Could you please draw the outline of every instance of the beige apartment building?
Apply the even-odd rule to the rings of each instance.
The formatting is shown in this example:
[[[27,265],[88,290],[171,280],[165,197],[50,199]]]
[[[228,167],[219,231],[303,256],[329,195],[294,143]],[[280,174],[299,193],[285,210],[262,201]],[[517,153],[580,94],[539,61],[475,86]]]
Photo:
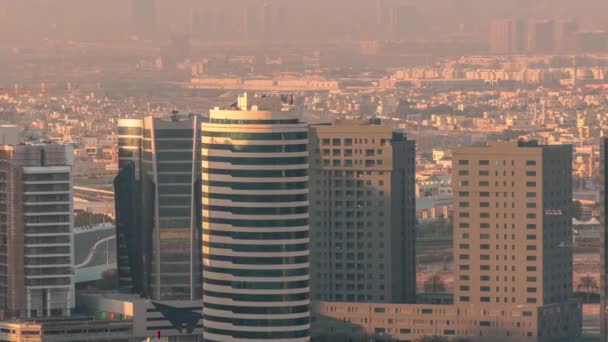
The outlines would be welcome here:
[[[319,300],[357,302],[376,302],[415,303],[415,144],[402,133],[382,125],[378,119],[356,119],[352,120],[339,120],[330,125],[313,125],[310,129],[311,174],[310,179],[312,284],[313,298]]]
[[[458,285],[455,289],[455,303],[485,303],[522,305],[535,304],[539,306],[563,302],[569,299],[572,289],[572,250],[568,247],[572,240],[570,204],[572,197],[571,169],[572,149],[570,145],[540,146],[533,142],[497,142],[485,147],[462,148],[455,151],[453,167],[454,211],[454,247],[455,275]]]
[[[412,305],[339,303],[317,302],[315,310],[319,323],[313,332],[313,336],[324,331],[344,333],[350,329],[347,335],[373,337],[382,340],[417,341],[426,336],[441,336],[475,341],[572,341],[581,334],[581,307],[578,301],[571,299],[572,285],[571,213],[570,206],[572,195],[571,169],[572,149],[569,145],[542,146],[534,142],[490,142],[486,147],[470,147],[455,149],[453,157],[454,232],[454,305]]]
[[[301,118],[289,96],[271,96],[243,93],[233,105],[211,109],[208,121],[202,123],[202,189],[203,313],[203,340],[208,341],[283,341],[300,342],[309,341],[310,313],[308,159],[308,125]]]

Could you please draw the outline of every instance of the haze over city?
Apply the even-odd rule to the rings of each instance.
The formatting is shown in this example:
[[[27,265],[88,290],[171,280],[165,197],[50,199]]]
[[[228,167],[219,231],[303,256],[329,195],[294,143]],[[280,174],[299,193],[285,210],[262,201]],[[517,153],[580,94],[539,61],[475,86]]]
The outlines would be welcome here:
[[[608,341],[607,165],[608,131],[608,1],[600,0],[45,0],[0,0],[0,341],[58,342],[69,341],[122,342],[268,341],[565,342]]]

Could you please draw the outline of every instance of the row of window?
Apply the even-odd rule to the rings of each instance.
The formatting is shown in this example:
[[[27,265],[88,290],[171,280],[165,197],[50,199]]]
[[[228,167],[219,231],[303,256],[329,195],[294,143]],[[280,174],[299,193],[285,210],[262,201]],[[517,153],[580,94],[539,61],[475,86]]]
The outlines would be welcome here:
[[[464,271],[469,271],[470,269],[470,265],[466,264],[463,264],[459,265],[459,270]],[[479,270],[482,271],[491,271],[491,269],[490,265],[480,265]],[[536,272],[537,270],[536,266],[527,266],[526,268],[526,272]],[[500,271],[500,267],[496,265],[496,271]],[[512,267],[511,271],[515,271],[515,266],[512,266]],[[504,271],[507,271],[507,266],[504,266]]]
[[[349,190],[341,191],[343,190],[336,190],[332,191],[316,189],[314,192],[317,198],[327,199],[327,196],[331,196],[333,194],[335,198],[341,198],[343,195],[350,199],[373,199],[384,198],[385,192],[381,190],[377,191],[368,190],[364,191],[360,190],[355,191]],[[334,201],[326,200],[324,201],[326,202],[336,203]],[[359,187],[363,187],[362,184],[356,186]],[[314,203],[317,203],[316,199]]]
[[[308,175],[308,169],[298,169],[278,170],[274,169],[270,170],[250,170],[228,169],[207,168],[203,168],[203,173],[205,174],[228,175],[233,177],[252,178],[274,178],[297,177],[304,177]]]
[[[231,231],[211,230],[203,229],[203,234],[214,236],[231,237],[229,238],[240,240],[279,240],[296,239],[309,238],[309,231],[283,232],[237,232]]]
[[[490,234],[486,234],[483,233],[478,235],[481,240],[486,240],[490,239]],[[526,236],[526,240],[536,240],[536,234],[527,234]],[[461,249],[469,249],[469,244],[460,244],[459,247]],[[466,234],[461,234],[460,238],[469,238],[468,234],[465,236],[461,236]],[[513,240],[515,239],[515,235],[513,234],[512,233],[511,238]],[[505,241],[508,237],[507,234],[504,234],[504,237]],[[500,238],[499,234],[496,234],[496,239],[500,239]]]
[[[488,170],[479,170],[478,173],[479,176],[488,176],[490,175],[490,171]],[[463,176],[467,176],[469,175],[469,171],[465,170],[460,170],[457,175]],[[536,176],[536,171],[526,171],[526,176]],[[494,176],[498,177],[500,172],[496,171],[495,172]],[[506,177],[507,175],[506,171],[503,171],[502,176]],[[515,171],[511,171],[511,176],[515,176]]]
[[[470,224],[467,222],[460,222],[459,224],[459,228],[470,228]],[[489,229],[490,227],[490,223],[480,223],[480,228],[485,229]],[[536,224],[526,224],[526,229],[528,229],[532,230],[537,228]],[[468,234],[462,234],[467,236],[460,236],[463,238],[469,238]],[[515,228],[515,224],[511,224],[511,228],[513,229]],[[503,224],[504,229],[507,229],[507,224]],[[497,223],[495,227],[496,227],[497,230],[499,228],[499,224]]]
[[[305,182],[236,182],[214,181],[203,180],[202,184],[206,186],[219,187],[225,187],[230,188],[236,190],[295,190],[306,189],[309,183]],[[304,176],[306,175],[304,171]]]
[[[168,138],[173,138],[192,139],[194,135],[194,129],[156,129],[155,132],[155,138],[161,138],[159,139]],[[144,138],[151,138],[150,131],[146,129],[144,132]]]
[[[345,179],[351,179],[354,177],[361,178],[365,175],[371,176],[375,176],[379,175],[380,176],[384,175],[384,171],[365,171],[343,170],[314,170],[314,175],[323,175],[326,177],[332,176],[339,177],[345,177]]]
[[[215,303],[203,302],[203,310],[208,309],[231,312],[237,314],[263,314],[270,315],[293,314],[304,313],[309,312],[309,305],[287,306],[252,306],[254,307],[246,306],[236,306],[217,304]]]
[[[367,295],[357,294],[359,295],[351,294],[345,294],[347,295],[339,294],[335,294],[335,296],[333,297],[325,295],[317,295],[317,299],[322,299],[328,301],[333,301],[364,302],[370,302],[374,300],[381,302],[385,300],[385,295],[378,295],[374,296],[369,294]]]
[[[466,274],[464,274],[459,276],[459,280],[464,281],[468,281],[470,280],[470,276]],[[491,281],[491,277],[487,275],[482,275],[479,277],[480,281]],[[535,282],[537,281],[537,277],[532,276],[528,276],[527,278],[526,276],[526,282]],[[503,277],[505,283],[509,283],[509,278],[506,276]],[[495,278],[496,282],[497,282],[501,281],[500,276],[496,276]],[[515,282],[515,276],[512,276],[510,280],[511,282]]]
[[[203,246],[205,247],[223,249],[228,249],[237,252],[295,252],[306,251],[310,248],[308,243],[294,244],[268,245],[253,245],[233,244],[214,242],[203,241]]]
[[[308,276],[308,267],[292,269],[287,269],[283,270],[279,269],[276,269],[276,266],[270,266],[271,269],[263,270],[265,269],[236,269],[230,268],[212,267],[205,264],[207,263],[203,263],[203,271],[206,272],[215,273],[226,274],[239,277],[267,277],[271,278],[278,277],[289,277]]]
[[[464,197],[469,197],[471,193],[468,191],[460,191],[458,192],[457,192],[459,196]],[[500,198],[502,193],[504,198],[508,198],[508,192],[495,192],[495,197]],[[491,196],[491,192],[479,192],[479,197],[489,197]],[[526,197],[529,198],[536,198],[536,192],[526,192]],[[511,192],[511,198],[515,198],[515,192]]]
[[[30,184],[25,186],[25,191],[26,193],[31,192],[60,192],[69,191],[70,187],[69,183],[62,183],[58,184]]]
[[[365,279],[372,280],[377,279],[384,280],[384,264],[377,264],[378,269],[375,270],[365,271],[365,268],[363,264],[358,264],[356,268],[363,271],[363,273],[345,273],[347,274],[339,273],[334,273],[333,279],[337,281],[359,281],[357,282],[365,281]],[[316,266],[318,267],[316,276],[316,280],[323,279],[332,279],[331,274],[328,274],[322,267]],[[368,289],[372,289],[373,285],[382,285],[377,282],[371,281],[367,286]],[[370,269],[376,267],[376,266],[370,263],[371,264],[367,264],[367,268]],[[376,270],[378,277],[375,277],[374,272]]]
[[[157,167],[158,173],[179,172],[183,172],[192,173],[193,169],[193,165],[192,162],[188,162],[184,163],[158,163]]]
[[[276,153],[307,152],[307,144],[295,144],[287,145],[283,144],[273,145],[244,145],[222,144],[208,144],[204,143],[201,147],[205,149],[216,150],[222,150],[229,151],[237,153]]]
[[[267,133],[258,133],[236,132],[223,132],[207,131],[203,131],[202,134],[205,137],[219,137],[228,138],[234,140],[304,140],[308,138],[308,132],[289,132]]]
[[[257,203],[286,202],[303,202],[308,200],[308,194],[281,195],[250,195],[238,194],[216,193],[210,193],[204,192],[202,197],[213,199],[229,200],[235,202],[253,202]]]
[[[366,138],[354,138],[356,139],[348,138],[343,139],[337,138],[323,138],[319,141],[316,141],[321,145],[328,146],[326,145],[341,146],[341,145],[348,146],[352,146],[353,143],[358,144],[369,144],[367,143],[375,144],[377,139],[373,138],[370,139]],[[379,143],[383,146],[388,144],[392,141],[389,139],[378,139]]]
[[[214,316],[207,314],[203,315],[203,319],[216,322],[228,323],[237,326],[264,327],[274,327],[297,326],[304,325],[308,324],[310,319],[308,317],[287,319],[245,319],[222,317]]]
[[[213,328],[205,327],[204,332],[212,334],[222,335],[226,336],[230,336],[234,339],[254,339],[263,340],[280,339],[303,338],[309,336],[309,329],[298,331],[257,331],[253,332],[243,331],[237,331],[218,329]]]
[[[470,207],[470,203],[468,202],[460,202],[459,201],[458,206],[462,208],[466,208]],[[489,208],[490,206],[490,202],[479,202],[479,207],[484,208]],[[526,203],[526,208],[536,208],[537,204],[534,202],[530,202]],[[500,202],[495,202],[495,206],[496,208],[500,208]],[[503,201],[503,207],[507,209],[507,203]],[[515,202],[511,202],[511,208],[515,208]]]
[[[190,174],[169,174],[163,173],[165,174],[160,174],[157,176],[159,183],[187,183],[192,184],[194,181],[193,176]]]
[[[232,256],[209,254],[204,253],[203,256],[204,259],[217,261],[230,262],[234,264],[241,265],[285,265],[300,264],[307,263],[309,260],[308,256],[280,257],[252,257]],[[206,282],[210,283],[206,277],[205,279]]]
[[[345,156],[353,156],[353,150],[354,149],[343,149],[345,150],[339,149],[316,149],[314,153],[320,154],[323,156],[341,156],[343,150]],[[383,155],[383,149],[365,149],[365,153],[364,150],[360,149],[359,150],[355,149],[354,154],[364,154],[367,156]]]
[[[302,293],[288,294],[267,294],[237,293],[223,292],[215,291],[203,290],[203,296],[206,296],[220,298],[227,298],[233,301],[254,302],[280,302],[301,301],[309,299],[309,294],[306,288],[301,288],[306,291]]]
[[[478,291],[484,292],[488,292],[492,291],[490,286],[480,286]],[[458,287],[460,291],[466,292],[470,291],[470,287],[466,285],[462,285]],[[527,287],[525,292],[531,293],[535,293],[537,292],[537,288],[535,287]],[[500,292],[500,287],[496,287],[496,292]],[[508,288],[504,286],[504,292],[508,292]],[[511,292],[515,292],[515,287],[511,287]]]
[[[377,165],[379,166],[383,165],[383,160],[380,159],[376,160],[355,160],[347,159],[343,160],[344,164],[341,159],[332,159],[334,160],[325,159],[321,160],[317,159],[314,164],[325,166],[325,167],[330,166],[334,166],[339,167],[337,166],[351,167],[355,165],[361,165],[367,167],[372,167]]]
[[[194,146],[193,142],[190,138],[189,140],[157,140],[155,145],[157,151],[166,150],[189,150],[190,154]],[[149,140],[144,140],[142,145],[144,149],[152,149],[152,142]]]
[[[237,227],[261,227],[265,228],[276,227],[299,227],[308,226],[308,219],[294,219],[272,220],[265,219],[259,220],[233,219],[215,218],[203,217],[203,222],[210,223],[231,225]]]
[[[43,194],[41,195],[26,195],[24,198],[24,202],[69,202],[70,198],[68,194]]]
[[[26,182],[33,182],[56,181],[69,181],[70,179],[70,174],[68,173],[56,173],[48,174],[50,173],[46,173],[44,174],[25,174],[23,180]]]
[[[478,184],[479,187],[488,187],[490,186],[490,182],[488,181],[479,181]],[[528,187],[536,187],[537,183],[532,181],[528,181],[525,183],[527,188]],[[458,185],[461,186],[469,186],[469,182],[467,181],[459,181]],[[468,171],[459,171],[459,175],[463,176],[464,175],[468,175]],[[515,187],[516,185],[515,181],[511,181],[510,184],[511,187]],[[502,185],[503,186],[509,186],[507,182],[503,180]],[[496,181],[494,185],[496,186],[500,186],[500,182]]]
[[[25,208],[25,213],[33,213],[54,212],[70,212],[71,210],[70,205],[68,204],[50,204],[46,205],[27,205]]]
[[[233,119],[218,119],[210,118],[208,122],[216,124],[233,124],[237,125],[244,124],[260,125],[289,124],[298,124],[300,119],[288,119],[266,120],[249,120],[237,119],[239,120]]]
[[[156,155],[156,160],[159,161],[192,161],[194,156],[192,152],[178,152],[172,151],[174,152],[157,152]],[[145,158],[148,160],[152,160],[152,158],[148,159],[149,158]],[[148,153],[144,153],[145,156]]]
[[[202,159],[204,161],[229,163],[233,165],[300,165],[308,163],[308,157],[280,157],[258,158],[236,157],[210,156],[203,156]]]
[[[490,164],[490,160],[479,160],[477,165],[484,166],[489,166]],[[460,159],[462,160],[458,160],[458,165],[469,165],[470,161],[465,159]],[[525,165],[528,166],[534,166],[536,165],[536,161],[534,160],[526,160]],[[502,160],[502,165],[504,166],[508,165],[506,160]],[[499,165],[499,161],[494,159],[494,163],[497,167]],[[512,160],[510,162],[511,166],[515,166],[515,162],[516,161]]]
[[[119,126],[118,129],[118,135],[132,135],[141,136],[143,132],[143,129],[140,127],[129,127]]]
[[[483,303],[490,303],[491,301],[491,297],[484,296],[480,296],[482,297],[479,297],[479,301]],[[470,301],[470,297],[468,296],[459,296],[460,303],[461,302],[468,302]],[[532,304],[537,302],[537,298],[527,298],[525,303],[529,303]],[[498,303],[499,301],[500,303],[500,297],[496,297],[495,301]],[[507,297],[504,297],[504,303],[508,302]],[[512,297],[512,302],[515,303],[515,298]]]
[[[470,213],[466,212],[459,212],[458,215],[459,218],[468,218],[470,217]],[[479,213],[479,218],[490,218],[490,213],[486,212],[483,212]],[[536,213],[526,213],[526,218],[529,219],[534,219],[537,217]],[[514,219],[516,218],[516,214],[515,213],[511,213],[510,217]],[[500,213],[495,213],[496,218],[500,218]],[[508,213],[503,213],[503,218],[507,218]]]

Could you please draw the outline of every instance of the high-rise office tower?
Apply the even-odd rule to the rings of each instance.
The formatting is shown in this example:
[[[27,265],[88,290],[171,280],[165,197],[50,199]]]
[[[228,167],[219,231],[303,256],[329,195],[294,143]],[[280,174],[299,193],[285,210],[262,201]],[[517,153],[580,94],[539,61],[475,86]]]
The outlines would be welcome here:
[[[258,30],[258,8],[252,5],[247,6],[242,8],[241,21],[241,29],[242,39],[249,39],[257,36]]]
[[[290,8],[288,7],[287,3],[280,3],[276,11],[276,16],[274,20],[273,20],[277,37],[282,38],[289,37],[292,31],[291,27],[292,27],[291,21],[292,21]]]
[[[205,340],[223,341],[255,339],[269,341],[309,341],[309,287],[308,140],[308,126],[299,120],[299,114],[293,110],[292,100],[285,97],[252,96],[245,93],[231,107],[211,109],[209,120],[202,125],[203,209],[203,266],[204,272],[203,293],[204,335]]]
[[[156,0],[132,0],[132,21],[134,32],[140,39],[153,39],[156,34]]]
[[[486,305],[497,309],[512,306],[529,306],[538,307],[566,303],[572,296],[572,232],[571,228],[572,174],[572,147],[568,145],[542,146],[534,142],[514,142],[491,142],[485,147],[457,148],[453,154],[454,225],[455,288],[454,299],[456,304]]]
[[[123,291],[132,292],[157,300],[193,300],[201,297],[201,271],[200,166],[200,119],[196,116],[182,116],[176,114],[166,118],[147,117],[142,120],[120,120],[118,124],[119,146],[119,173],[115,180],[115,189],[119,284]]]
[[[333,330],[346,338],[361,339],[361,330],[372,336],[382,335],[385,340],[420,341],[425,336],[439,336],[448,340],[493,341],[579,341],[582,324],[581,303],[572,297],[572,245],[571,218],[572,184],[571,177],[572,147],[568,145],[556,146],[541,146],[534,142],[490,142],[488,146],[459,148],[453,152],[454,235],[454,304],[412,304],[333,302],[315,302],[316,318],[313,328],[313,338]],[[310,223],[314,233],[315,222]]]
[[[398,39],[405,35],[412,33],[414,29],[422,30],[425,24],[419,21],[422,15],[417,7],[411,4],[403,5],[397,5],[395,4],[388,8],[388,15],[387,17],[389,34]]]
[[[72,209],[72,171],[73,159],[71,146],[46,144],[28,144],[24,145],[0,145],[0,215],[2,219],[0,225],[0,305],[5,317],[30,318],[56,316],[67,316],[74,306],[73,253],[72,232],[73,228]]]
[[[601,266],[600,273],[600,323],[601,341],[604,342],[608,341],[608,262],[607,258],[608,254],[608,230],[607,226],[608,220],[608,203],[607,199],[608,181],[608,138],[602,138],[600,142],[600,158],[601,180],[601,186],[600,190],[601,198],[601,213],[600,217],[602,230],[600,236],[600,262]]]
[[[531,53],[552,53],[554,49],[555,35],[555,26],[553,20],[541,19],[532,19],[528,21],[527,34],[527,51]]]
[[[143,254],[144,244],[141,223],[141,197],[140,193],[143,128],[143,120],[131,119],[118,121],[118,164],[119,172],[116,178],[114,179],[117,253],[117,260],[118,286],[121,291],[131,293],[137,293],[143,296],[147,294],[144,290],[143,267]]]
[[[489,43],[491,53],[498,54],[519,54],[523,52],[524,46],[525,28],[522,21],[514,19],[503,19],[499,20],[495,20],[491,23]]]
[[[573,51],[577,48],[576,35],[579,30],[579,26],[577,22],[572,20],[558,20],[555,24],[555,40],[554,45],[556,52],[564,53],[565,52]]]
[[[415,301],[415,143],[390,127],[381,125],[377,119],[359,119],[355,120],[339,120],[331,125],[312,125],[310,131],[311,171],[311,265],[313,298],[328,301],[376,302],[406,303]]]

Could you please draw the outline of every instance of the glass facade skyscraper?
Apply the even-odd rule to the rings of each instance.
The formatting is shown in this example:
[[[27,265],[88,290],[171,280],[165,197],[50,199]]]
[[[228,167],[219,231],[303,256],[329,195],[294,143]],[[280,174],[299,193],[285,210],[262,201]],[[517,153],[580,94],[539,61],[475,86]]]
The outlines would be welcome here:
[[[608,188],[608,179],[607,175],[608,167],[608,138],[602,138],[600,141],[600,159],[601,181],[600,193],[601,195],[601,213],[600,218],[601,222],[600,243],[600,323],[600,327],[601,341],[604,342],[608,341],[608,302],[607,298],[608,292],[608,263],[607,259],[608,243],[608,229],[606,228],[608,211],[608,204],[606,196]]]
[[[142,120],[119,120],[119,174],[115,180],[118,260],[120,286],[123,291],[132,292],[157,300],[193,300],[201,297],[201,275],[200,159],[200,120],[198,116],[186,116],[175,115],[165,118],[146,117]]]
[[[255,96],[244,94],[229,108],[211,110],[208,122],[203,123],[202,141],[203,255],[204,282],[203,291],[204,339],[209,341],[256,340],[309,341],[309,288],[308,139],[308,128],[299,118],[288,98]]]

